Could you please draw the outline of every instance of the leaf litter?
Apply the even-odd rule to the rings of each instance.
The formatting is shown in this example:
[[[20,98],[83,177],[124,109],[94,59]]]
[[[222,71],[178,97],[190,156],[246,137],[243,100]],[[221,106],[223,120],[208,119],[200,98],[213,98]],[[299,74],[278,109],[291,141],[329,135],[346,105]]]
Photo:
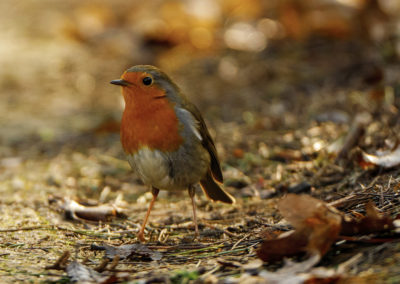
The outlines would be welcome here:
[[[324,202],[306,195],[298,195],[288,194],[285,198],[280,201],[278,205],[279,210],[285,219],[295,227],[295,231],[289,232],[289,235],[285,236],[281,235],[276,239],[264,241],[257,252],[258,256],[265,262],[271,262],[302,253],[310,255],[316,255],[320,258],[325,254],[336,239],[340,232],[341,217],[324,203]]]
[[[312,279],[324,281],[335,281],[344,278],[346,274],[342,264],[341,269],[320,269],[313,271],[312,269],[331,248],[334,243],[341,239],[356,241],[359,240],[363,241],[363,236],[368,235],[368,240],[373,241],[371,234],[391,233],[392,238],[380,239],[379,242],[390,242],[395,240],[400,241],[400,236],[393,231],[396,227],[393,218],[381,215],[371,201],[365,204],[366,216],[360,214],[356,217],[350,218],[326,203],[307,195],[299,195],[289,194],[279,202],[278,207],[283,217],[294,226],[295,230],[283,233],[272,239],[266,237],[257,251],[258,257],[266,262],[272,263],[278,261],[284,261],[283,267],[274,272],[263,270],[258,275],[272,283],[303,283]],[[304,259],[296,263],[287,258],[302,255]],[[359,237],[350,239],[342,236],[355,236]],[[269,232],[266,236],[272,236]]]

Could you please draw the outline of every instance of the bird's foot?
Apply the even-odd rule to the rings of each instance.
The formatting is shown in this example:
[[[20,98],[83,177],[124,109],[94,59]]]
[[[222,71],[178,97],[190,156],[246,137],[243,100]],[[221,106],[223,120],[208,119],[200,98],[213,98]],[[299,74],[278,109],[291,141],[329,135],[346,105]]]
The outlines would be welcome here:
[[[145,242],[146,240],[144,236],[144,232],[140,231],[137,236],[140,241],[141,242]]]

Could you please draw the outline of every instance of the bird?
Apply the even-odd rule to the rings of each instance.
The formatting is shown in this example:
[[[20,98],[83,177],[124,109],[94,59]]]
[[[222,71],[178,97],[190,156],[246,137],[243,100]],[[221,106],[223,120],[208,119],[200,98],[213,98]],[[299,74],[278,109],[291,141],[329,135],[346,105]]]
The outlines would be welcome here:
[[[151,188],[152,198],[138,235],[138,240],[145,242],[144,232],[149,216],[160,190],[175,191],[187,190],[191,199],[196,238],[199,234],[196,212],[195,190],[198,183],[206,196],[211,200],[231,204],[235,203],[235,198],[223,188],[223,176],[215,145],[204,120],[198,108],[186,98],[180,89],[169,76],[155,66],[147,65],[136,65],[126,70],[119,79],[110,81],[111,84],[120,86],[125,105],[121,121],[120,132],[121,144],[131,167],[137,174],[144,184]]]

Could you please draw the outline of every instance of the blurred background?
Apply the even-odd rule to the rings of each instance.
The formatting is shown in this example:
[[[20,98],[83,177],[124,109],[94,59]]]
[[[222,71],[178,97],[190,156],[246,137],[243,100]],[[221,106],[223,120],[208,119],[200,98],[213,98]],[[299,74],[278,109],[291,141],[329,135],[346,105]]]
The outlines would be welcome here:
[[[108,84],[110,80],[118,78],[126,68],[136,64],[154,64],[171,75],[210,118],[238,122],[255,119],[255,115],[266,114],[269,118],[259,122],[269,128],[281,123],[282,118],[295,125],[298,113],[309,112],[313,101],[304,105],[298,97],[312,93],[314,88],[323,88],[319,95],[338,103],[341,93],[330,90],[344,88],[350,83],[355,90],[357,81],[366,82],[369,87],[384,80],[390,83],[396,82],[398,73],[382,67],[386,62],[397,63],[400,55],[400,2],[396,0],[314,0],[304,1],[218,0],[112,1],[108,0],[86,1],[1,1],[0,6],[0,88],[1,92],[0,111],[0,141],[18,140],[28,134],[51,140],[69,131],[82,131],[102,126],[112,131],[113,121],[119,121],[122,104],[118,89]],[[285,113],[285,118],[280,117],[288,110],[295,112]]]

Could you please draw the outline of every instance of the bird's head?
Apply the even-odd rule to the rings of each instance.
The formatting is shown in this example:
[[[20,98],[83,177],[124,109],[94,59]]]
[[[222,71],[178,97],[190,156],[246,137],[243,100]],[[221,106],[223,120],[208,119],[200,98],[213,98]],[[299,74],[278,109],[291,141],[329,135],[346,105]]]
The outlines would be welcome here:
[[[159,100],[168,100],[172,103],[180,105],[182,99],[182,95],[179,90],[179,89],[166,74],[154,66],[148,65],[137,65],[126,70],[121,77],[121,79],[114,80],[109,83],[123,87],[122,88],[122,93],[127,107],[136,102],[139,102],[147,104],[152,104]]]

